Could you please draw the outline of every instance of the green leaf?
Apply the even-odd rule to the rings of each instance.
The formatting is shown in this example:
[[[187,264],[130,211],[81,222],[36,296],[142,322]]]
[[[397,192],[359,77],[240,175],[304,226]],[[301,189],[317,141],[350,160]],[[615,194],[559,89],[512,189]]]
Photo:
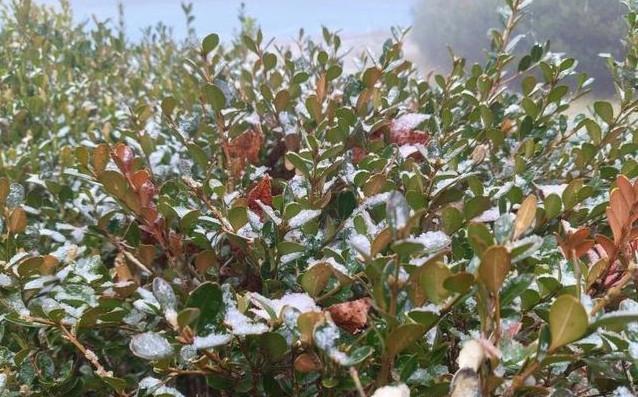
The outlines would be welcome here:
[[[242,227],[247,224],[249,220],[248,216],[247,207],[232,207],[228,212],[228,219],[230,223],[233,227],[235,231],[239,230]]]
[[[302,275],[301,284],[305,291],[310,295],[314,297],[318,296],[326,287],[331,275],[333,274],[331,266],[325,263],[317,263],[309,269]]]
[[[602,315],[593,322],[590,327],[591,330],[595,330],[599,328],[609,328],[613,330],[618,330],[622,328],[628,324],[638,322],[638,312],[623,311],[612,312]]]
[[[172,117],[172,114],[177,104],[177,102],[175,98],[171,96],[164,98],[161,103],[161,107],[163,114],[167,117]]]
[[[443,209],[441,218],[443,225],[443,229],[449,236],[461,228],[463,224],[463,216],[461,212],[457,208],[450,206]]]
[[[386,353],[389,357],[393,357],[411,345],[423,336],[427,329],[421,324],[404,324],[393,330],[387,337],[385,342],[386,344]]]
[[[329,81],[332,80],[336,79],[338,77],[342,74],[342,68],[338,65],[334,65],[330,67],[329,67],[326,73],[326,77]]]
[[[275,54],[271,53],[265,53],[263,57],[263,61],[264,69],[267,70],[273,69],[276,66],[277,62],[277,58]]]
[[[443,285],[447,290],[458,293],[462,294],[466,292],[471,288],[475,281],[474,277],[471,273],[465,272],[460,272],[446,278]]]
[[[395,243],[391,246],[391,250],[403,257],[406,257],[422,251],[423,251],[424,247],[421,243],[409,240],[400,240]]]
[[[220,40],[218,35],[214,33],[207,35],[202,41],[202,54],[205,56],[215,49],[218,45]]]
[[[490,198],[478,196],[480,197],[475,197],[469,200],[465,203],[464,210],[464,215],[468,221],[480,215],[485,211],[490,208],[491,204]]]
[[[201,333],[217,325],[217,319],[224,307],[222,291],[218,285],[211,282],[205,282],[192,291],[188,297],[186,305],[188,307],[199,309],[199,316],[197,324],[197,328],[201,335]]]
[[[289,91],[284,89],[285,90],[282,90],[277,93],[273,102],[275,107],[275,109],[278,113],[284,111],[288,105],[290,101],[290,96]]]
[[[374,353],[374,347],[366,345],[355,348],[341,364],[348,367],[358,365],[364,361]]]
[[[266,352],[266,356],[270,362],[275,362],[281,359],[285,355],[288,350],[288,345],[285,338],[281,335],[275,332],[270,332],[260,335],[260,347]]]
[[[301,156],[297,153],[293,152],[288,152],[286,155],[286,159],[298,170],[306,177],[310,177],[310,170],[312,167],[312,163]]]
[[[561,211],[562,207],[562,202],[560,197],[557,194],[553,193],[547,196],[544,201],[545,215],[547,219],[552,219],[559,215]]]
[[[549,322],[551,337],[551,343],[549,351],[553,351],[560,347],[579,339],[586,333],[588,326],[588,316],[582,304],[574,297],[570,295],[562,295],[552,304],[549,315]]]
[[[220,88],[213,84],[208,84],[203,87],[202,91],[204,98],[208,104],[210,104],[213,109],[217,111],[221,111],[224,108],[226,100],[223,92]]]
[[[471,223],[468,227],[468,236],[472,247],[477,255],[481,257],[487,247],[494,245],[494,239],[490,231],[486,225],[481,223]]]
[[[444,263],[439,260],[435,260],[426,262],[419,270],[419,284],[427,298],[437,305],[450,295],[450,291],[444,287],[445,281],[453,274]]]
[[[479,279],[485,286],[488,290],[497,295],[510,269],[511,263],[510,253],[504,246],[493,246],[486,249],[478,269]]]
[[[598,101],[594,103],[594,109],[597,115],[602,119],[608,124],[612,124],[614,118],[613,113],[613,109],[612,105],[608,102],[604,101]]]

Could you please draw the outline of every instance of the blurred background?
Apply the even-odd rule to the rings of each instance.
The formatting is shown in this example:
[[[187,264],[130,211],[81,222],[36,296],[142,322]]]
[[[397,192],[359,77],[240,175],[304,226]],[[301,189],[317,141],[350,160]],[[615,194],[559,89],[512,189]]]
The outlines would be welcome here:
[[[244,0],[193,0],[192,5],[193,20],[191,26],[200,37],[215,31],[224,39],[230,39],[239,26],[238,16],[243,3],[243,12],[257,21],[267,37],[276,37],[279,42],[292,42],[301,27],[310,35],[320,35],[322,26],[341,31],[344,48],[351,48],[351,57],[367,50],[375,52],[388,36],[392,26],[412,27],[405,48],[406,54],[424,73],[447,70],[450,57],[448,48],[454,48],[455,54],[468,58],[470,63],[484,59],[486,48],[489,44],[489,28],[500,26],[499,8],[505,0]],[[604,54],[618,55],[621,51],[624,28],[623,14],[624,7],[619,0],[534,0],[530,14],[520,26],[517,33],[522,35],[517,48],[524,52],[531,43],[551,40],[552,51],[563,52],[579,60],[580,69],[587,72],[597,80],[593,87],[599,95],[608,95],[600,87],[611,87]],[[185,38],[188,34],[185,14],[180,0],[122,0],[126,32],[131,41],[142,37],[144,28],[160,23],[170,27],[176,38]],[[118,24],[118,0],[70,0],[77,22],[110,19]],[[36,0],[41,3],[53,5],[59,4],[57,0]]]

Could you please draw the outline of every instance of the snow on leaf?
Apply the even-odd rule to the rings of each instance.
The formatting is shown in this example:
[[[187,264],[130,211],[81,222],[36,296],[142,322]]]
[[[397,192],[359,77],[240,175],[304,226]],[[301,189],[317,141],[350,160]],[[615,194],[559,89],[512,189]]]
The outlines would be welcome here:
[[[351,247],[355,250],[362,255],[367,256],[371,256],[371,243],[369,239],[365,236],[360,234],[353,234],[348,241]]]
[[[439,231],[430,231],[423,233],[416,237],[409,240],[417,242],[424,246],[425,252],[435,252],[440,250],[450,245],[451,244],[451,240],[449,236],[443,232]]]
[[[472,219],[472,222],[483,223],[493,222],[497,220],[500,216],[500,212],[498,207],[494,207],[489,209],[488,209],[476,217]]]
[[[302,226],[308,222],[312,220],[321,215],[321,210],[301,210],[300,212],[288,220],[288,224],[292,229],[297,228]]]
[[[146,377],[140,381],[139,386],[139,390],[145,390],[153,396],[162,397],[168,396],[177,397],[184,397],[184,395],[176,389],[171,387],[165,386],[163,382],[158,379],[151,377]]]
[[[14,183],[10,185],[9,192],[6,199],[6,206],[10,209],[16,208],[24,201],[25,195],[25,188],[20,184]]]
[[[223,300],[226,307],[226,311],[224,319],[224,323],[231,329],[232,334],[240,336],[262,334],[268,331],[269,327],[266,324],[254,321],[239,311],[237,307],[237,303],[233,295],[232,291],[228,285],[223,285]]]
[[[197,349],[207,349],[215,347],[229,343],[232,339],[232,335],[228,334],[211,333],[211,334],[204,336],[195,336],[193,342],[193,346]]]
[[[160,306],[166,310],[169,309],[176,309],[177,299],[173,290],[171,286],[168,282],[161,278],[158,277],[153,280],[152,288],[153,286],[153,294],[157,300],[160,304]]]
[[[277,317],[281,317],[282,309],[286,306],[292,307],[303,313],[313,311],[320,311],[320,309],[309,295],[305,293],[288,293],[279,299],[269,299],[257,293],[251,293],[251,302],[259,308],[250,310],[257,315],[257,316],[267,320],[271,319],[269,314],[267,308],[271,309]]]
[[[384,386],[377,389],[371,397],[410,397],[410,390],[406,384],[400,384],[395,386]]]
[[[386,205],[386,211],[388,223],[396,230],[400,230],[406,226],[409,220],[410,212],[410,208],[403,194],[397,191],[391,193]]]
[[[336,362],[343,365],[347,362],[348,358],[347,354],[339,350],[337,346],[337,341],[340,337],[340,332],[338,327],[333,323],[326,323],[325,325],[317,327],[314,331],[313,336],[316,346],[320,349],[326,352],[331,359]]]
[[[169,342],[164,337],[157,333],[151,332],[144,333],[132,336],[129,346],[134,355],[147,360],[158,360],[170,357],[173,353],[173,348]]]

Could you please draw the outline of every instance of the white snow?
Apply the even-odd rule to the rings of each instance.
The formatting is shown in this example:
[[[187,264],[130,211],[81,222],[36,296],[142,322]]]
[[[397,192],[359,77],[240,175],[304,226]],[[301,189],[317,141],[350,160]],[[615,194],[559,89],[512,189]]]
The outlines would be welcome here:
[[[371,244],[369,240],[366,236],[359,234],[355,234],[350,237],[349,242],[350,246],[356,250],[359,254],[366,256],[371,256]]]
[[[472,222],[482,223],[493,222],[497,220],[500,216],[500,212],[498,208],[499,207],[494,207],[485,211],[478,216],[472,219]]]
[[[538,189],[542,191],[544,197],[546,197],[551,194],[557,194],[558,196],[562,196],[562,194],[568,185],[566,184],[560,184],[558,185],[537,185]]]
[[[343,265],[337,262],[336,261],[333,257],[328,257],[319,260],[315,260],[311,262],[310,261],[308,265],[308,269],[309,269],[319,264],[326,264],[333,268],[336,271],[344,275],[348,275],[349,273],[348,269]]]
[[[406,131],[413,130],[430,117],[429,115],[417,113],[409,113],[402,116],[392,121],[392,128],[398,130],[402,131]]]
[[[451,244],[451,240],[449,236],[441,231],[428,231],[410,240],[417,242],[424,246],[426,252],[432,252],[440,250]]]
[[[302,210],[288,221],[288,225],[292,228],[297,228],[302,226],[313,219],[321,215],[321,210]]]
[[[207,349],[226,344],[232,340],[232,335],[228,334],[222,334],[212,333],[204,337],[196,336],[193,341],[193,346],[197,349]]]
[[[226,308],[224,323],[231,329],[232,334],[240,336],[260,334],[267,332],[269,328],[266,324],[254,321],[243,314],[238,310],[237,305],[232,292],[229,286],[224,285],[223,298]]]
[[[371,397],[410,397],[410,391],[409,387],[405,384],[399,384],[395,386],[384,386],[377,389]]]
[[[266,308],[266,306],[272,310],[278,318],[281,316],[282,309],[286,306],[292,307],[298,310],[302,313],[321,310],[316,304],[312,297],[305,293],[287,293],[279,299],[269,299],[257,293],[252,293],[250,297],[253,304],[259,308],[250,310],[257,316],[267,320],[271,319]]]

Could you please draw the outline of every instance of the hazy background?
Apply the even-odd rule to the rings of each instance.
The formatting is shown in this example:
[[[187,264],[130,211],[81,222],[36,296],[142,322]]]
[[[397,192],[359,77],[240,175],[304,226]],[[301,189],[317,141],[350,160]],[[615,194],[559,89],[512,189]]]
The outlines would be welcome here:
[[[489,43],[489,27],[499,27],[498,7],[503,5],[503,0],[245,0],[246,14],[255,18],[267,37],[275,37],[280,41],[292,41],[300,28],[313,35],[319,35],[322,26],[341,31],[344,47],[353,49],[352,54],[357,54],[367,49],[376,50],[390,34],[391,26],[413,27],[405,47],[406,56],[417,64],[422,72],[446,70],[449,63],[448,46],[472,62],[483,60]],[[551,40],[552,50],[565,53],[580,60],[580,68],[597,78],[596,87],[604,96],[606,88],[611,86],[604,59],[600,58],[599,53],[620,54],[624,25],[622,17],[624,9],[619,0],[535,0],[531,7],[531,13],[517,32],[525,35],[518,47],[519,51],[526,51],[533,42]],[[171,27],[177,39],[187,36],[186,21],[179,0],[123,0],[126,29],[130,40],[140,39],[143,28],[162,22]],[[238,11],[242,2],[238,0],[193,0],[194,27],[199,37],[211,32],[217,32],[224,39],[229,39],[238,28]],[[117,22],[118,0],[70,0],[77,22],[89,20],[94,16],[101,20],[110,18]],[[58,4],[57,0],[35,0],[47,4]]]

